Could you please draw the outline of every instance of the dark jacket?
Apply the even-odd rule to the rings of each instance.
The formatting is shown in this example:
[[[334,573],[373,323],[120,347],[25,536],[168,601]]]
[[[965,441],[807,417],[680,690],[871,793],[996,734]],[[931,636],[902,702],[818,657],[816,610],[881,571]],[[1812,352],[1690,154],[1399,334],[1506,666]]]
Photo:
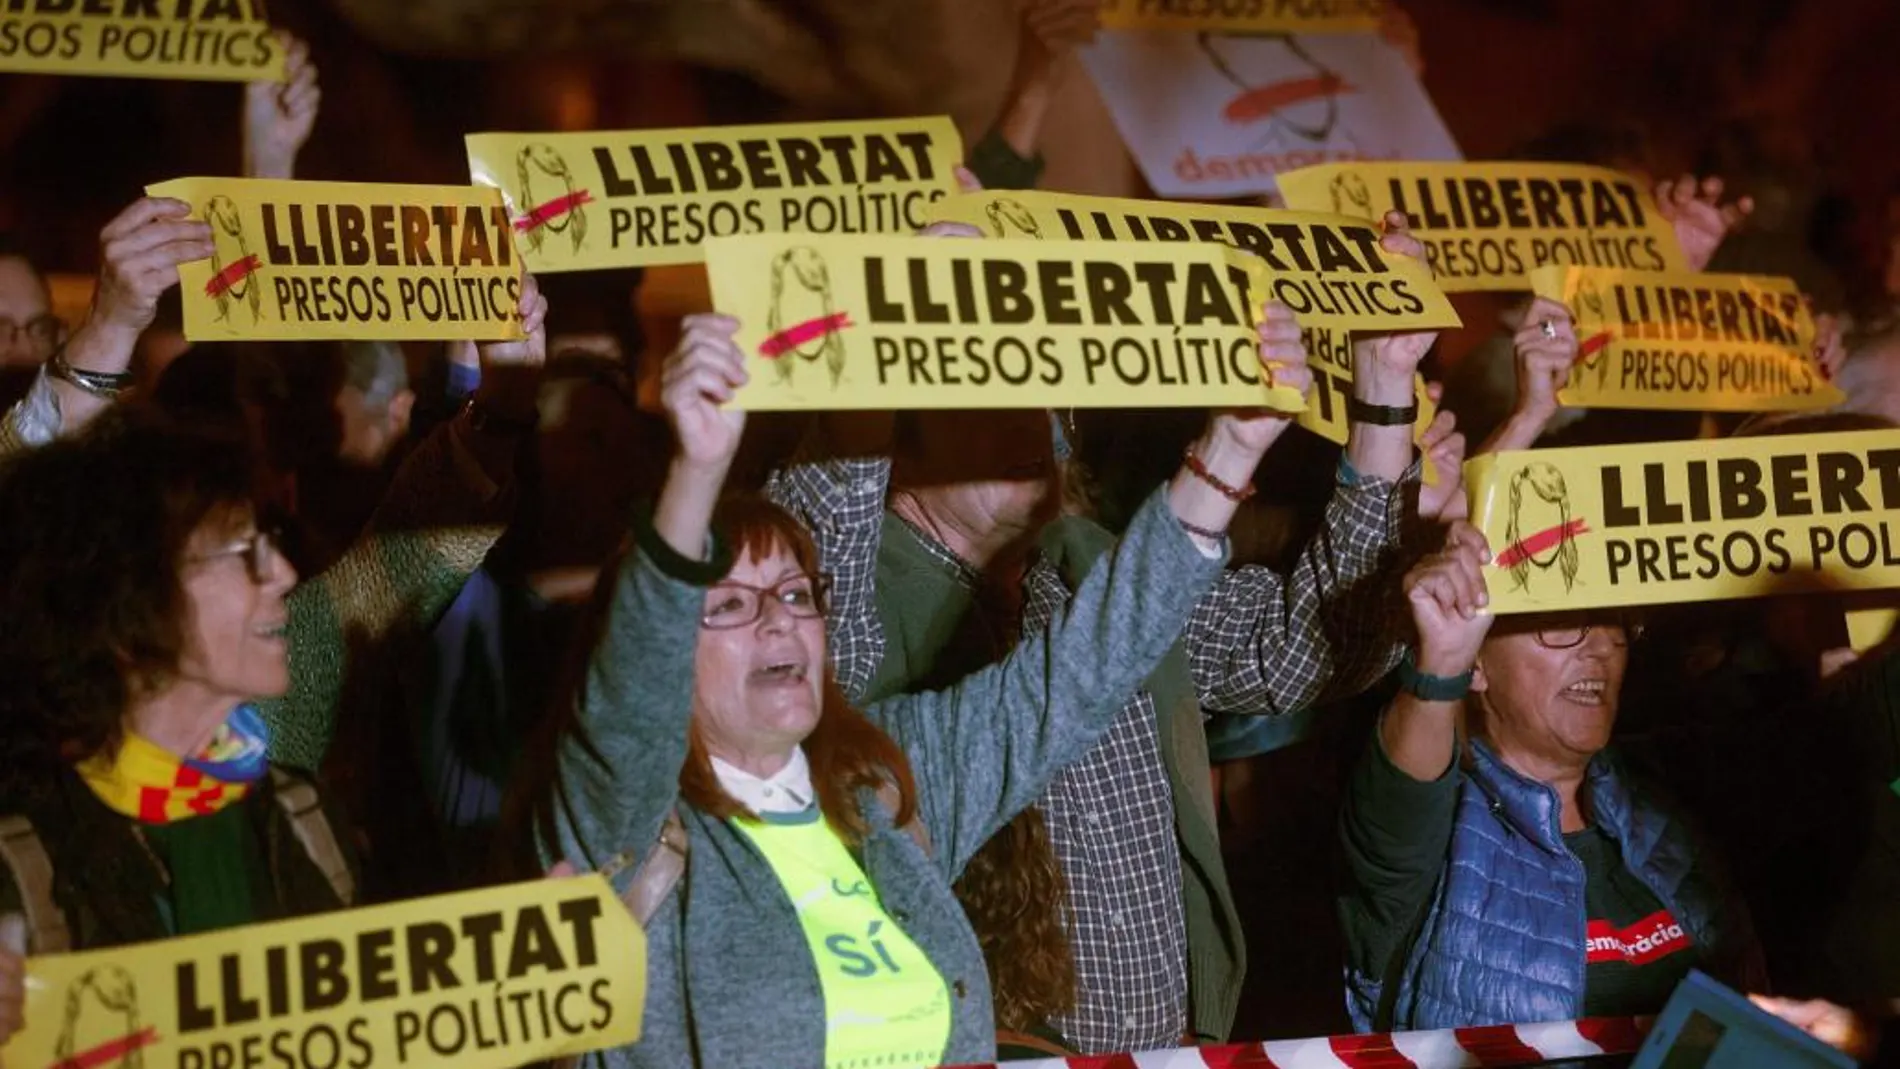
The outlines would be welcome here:
[[[66,771],[52,791],[21,804],[0,803],[0,813],[26,817],[32,824],[53,866],[53,897],[64,913],[72,938],[72,950],[90,950],[136,944],[170,937],[161,904],[167,894],[166,877],[154,854],[143,844],[135,822],[104,805],[75,772]],[[275,800],[270,777],[264,778],[240,803],[255,831],[267,870],[253,875],[256,922],[287,919],[343,908],[330,882],[302,846],[283,807]],[[10,870],[0,884],[0,913],[22,910],[22,892]],[[344,859],[353,862],[344,843]],[[343,827],[332,818],[331,828]]]

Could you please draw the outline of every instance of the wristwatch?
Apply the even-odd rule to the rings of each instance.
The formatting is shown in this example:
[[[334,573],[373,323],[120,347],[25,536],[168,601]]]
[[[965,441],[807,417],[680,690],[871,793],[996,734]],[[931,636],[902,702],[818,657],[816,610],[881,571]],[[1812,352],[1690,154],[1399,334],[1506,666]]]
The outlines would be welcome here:
[[[481,403],[478,398],[471,396],[464,405],[463,411],[471,431],[501,437],[517,437],[533,432],[538,425],[538,415],[525,418],[504,415]]]
[[[1417,666],[1414,653],[1410,648],[1403,653],[1398,670],[1398,680],[1401,689],[1422,701],[1439,702],[1460,701],[1468,695],[1475,671],[1468,669],[1460,675],[1452,677],[1437,676],[1420,671]]]
[[[1346,413],[1349,421],[1379,426],[1411,426],[1416,423],[1419,414],[1416,401],[1406,406],[1375,405],[1349,396],[1346,401]]]

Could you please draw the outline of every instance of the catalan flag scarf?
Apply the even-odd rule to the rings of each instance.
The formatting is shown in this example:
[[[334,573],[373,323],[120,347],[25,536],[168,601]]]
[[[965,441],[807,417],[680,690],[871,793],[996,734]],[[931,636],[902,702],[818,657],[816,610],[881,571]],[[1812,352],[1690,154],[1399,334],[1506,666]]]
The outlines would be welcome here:
[[[97,754],[79,764],[77,770],[94,794],[116,812],[146,824],[166,824],[215,813],[245,797],[268,770],[267,752],[268,730],[260,714],[251,705],[238,706],[198,757],[182,760],[140,736],[127,732],[115,755]]]

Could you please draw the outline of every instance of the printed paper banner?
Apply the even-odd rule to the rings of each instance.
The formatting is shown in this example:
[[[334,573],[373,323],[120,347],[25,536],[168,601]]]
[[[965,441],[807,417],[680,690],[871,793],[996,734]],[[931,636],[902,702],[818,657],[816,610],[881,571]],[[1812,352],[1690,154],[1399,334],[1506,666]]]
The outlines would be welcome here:
[[[1508,613],[1730,599],[1775,594],[1900,588],[1900,430],[1510,452],[1481,457],[1465,465],[1472,520],[1488,538],[1495,562],[1486,569],[1491,612]]]
[[[478,188],[189,177],[148,187],[148,194],[187,201],[195,218],[210,222],[215,249],[213,258],[180,266],[185,335],[193,341],[323,339],[507,340],[520,337],[521,266],[515,257],[507,213],[494,191]]]
[[[1304,328],[1315,374],[1313,401],[1300,416],[1300,424],[1332,441],[1344,443],[1348,429],[1343,407],[1351,388],[1352,360],[1350,329],[1421,329],[1458,325],[1458,316],[1421,264],[1404,257],[1387,255],[1378,245],[1378,231],[1356,220],[1280,211],[1019,191],[988,191],[949,198],[935,206],[931,218],[969,223],[998,238],[1211,242],[1237,248],[1259,256],[1270,280],[1267,292],[1293,308]],[[1420,378],[1415,387],[1420,400],[1421,433],[1433,413]]]
[[[1613,269],[1546,266],[1531,273],[1534,293],[1570,307],[1580,344],[1579,358],[1558,400],[1568,407],[1751,412],[1821,409],[1842,403],[1844,394],[1825,380],[1813,358],[1815,325],[1797,286],[1789,279],[1740,275],[1632,272]]]
[[[1258,360],[1259,260],[1247,254],[1206,245],[962,240],[945,238],[766,235],[712,239],[706,249],[714,309],[739,319],[750,379],[736,401],[748,410],[1264,406],[1295,413],[1305,404],[1296,391],[1262,382]]]
[[[1112,30],[1138,29],[1270,33],[1364,33],[1378,29],[1384,5],[1383,0],[1102,0],[1102,26]]]
[[[1274,192],[1277,174],[1327,162],[1392,159],[1458,160],[1462,154],[1424,89],[1398,50],[1376,35],[1305,37],[1161,33],[1108,33],[1080,53],[1149,185],[1161,196],[1196,199],[1248,196]]]
[[[453,1065],[466,1069],[494,1069],[632,1043],[640,1034],[645,978],[645,937],[601,876],[591,876],[520,884],[114,949],[29,959],[25,1026],[2,1052],[9,1069],[141,1066],[145,1069],[202,1069],[266,1064],[318,1066]]]
[[[237,81],[284,80],[284,53],[261,9],[261,0],[8,0],[0,6],[0,71],[174,79]]]
[[[1851,609],[1845,613],[1846,625],[1851,649],[1863,653],[1883,643],[1892,635],[1896,623],[1900,623],[1900,606],[1891,606]]]
[[[1634,178],[1606,169],[1569,164],[1485,162],[1463,163],[1326,164],[1281,175],[1280,187],[1288,207],[1378,219],[1392,209],[1405,212],[1425,246],[1438,283],[1448,292],[1531,289],[1529,272],[1547,264],[1614,268],[1637,271],[1687,271],[1671,225],[1658,213],[1650,191]]]
[[[702,242],[714,237],[766,233],[864,234],[913,232],[923,225],[928,204],[957,190],[953,168],[964,160],[960,136],[947,117],[891,120],[550,134],[481,133],[465,137],[473,181],[500,189],[513,219],[523,257],[535,273],[702,262]]]

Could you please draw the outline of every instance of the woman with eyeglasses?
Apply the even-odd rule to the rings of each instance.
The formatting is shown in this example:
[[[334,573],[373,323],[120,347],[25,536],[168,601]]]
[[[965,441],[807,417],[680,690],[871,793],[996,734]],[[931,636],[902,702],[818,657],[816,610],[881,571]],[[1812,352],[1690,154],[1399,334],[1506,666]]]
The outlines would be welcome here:
[[[679,444],[651,523],[636,531],[637,551],[620,570],[556,751],[555,781],[537,806],[540,861],[608,871],[646,930],[649,960],[643,1037],[633,1046],[594,1057],[613,1065],[667,1067],[928,1066],[992,1060],[996,1035],[984,957],[950,885],[974,852],[1107,730],[1129,693],[1153,670],[1221,570],[1234,503],[1207,479],[1184,470],[1140,509],[1119,546],[1096,565],[1045,631],[1027,638],[1005,659],[940,692],[901,696],[853,710],[828,671],[826,613],[870,619],[872,589],[828,589],[810,536],[783,510],[755,500],[716,506],[745,418],[725,405],[747,377],[729,318],[699,317],[663,372],[663,400]],[[1255,447],[1225,443],[1204,461],[1217,479],[1244,486],[1260,457]]]
[[[27,939],[0,939],[0,1043],[20,1027],[19,955],[107,948],[338,909],[351,903],[355,887],[348,856],[310,781],[267,761],[267,728],[250,703],[284,694],[290,683],[286,596],[297,579],[254,503],[253,467],[243,441],[136,406],[112,410],[84,434],[9,459],[0,469],[0,869],[0,914],[23,915]]]
[[[1340,907],[1348,942],[1348,1004],[1360,1030],[1429,1029],[1656,1013],[1692,966],[1747,989],[1760,987],[1758,955],[1747,913],[1676,811],[1637,780],[1609,746],[1636,624],[1615,612],[1491,617],[1482,569],[1490,553],[1481,533],[1458,522],[1440,552],[1422,561],[1403,581],[1418,641],[1400,666],[1400,691],[1387,706],[1350,784],[1342,816],[1347,878]]]

